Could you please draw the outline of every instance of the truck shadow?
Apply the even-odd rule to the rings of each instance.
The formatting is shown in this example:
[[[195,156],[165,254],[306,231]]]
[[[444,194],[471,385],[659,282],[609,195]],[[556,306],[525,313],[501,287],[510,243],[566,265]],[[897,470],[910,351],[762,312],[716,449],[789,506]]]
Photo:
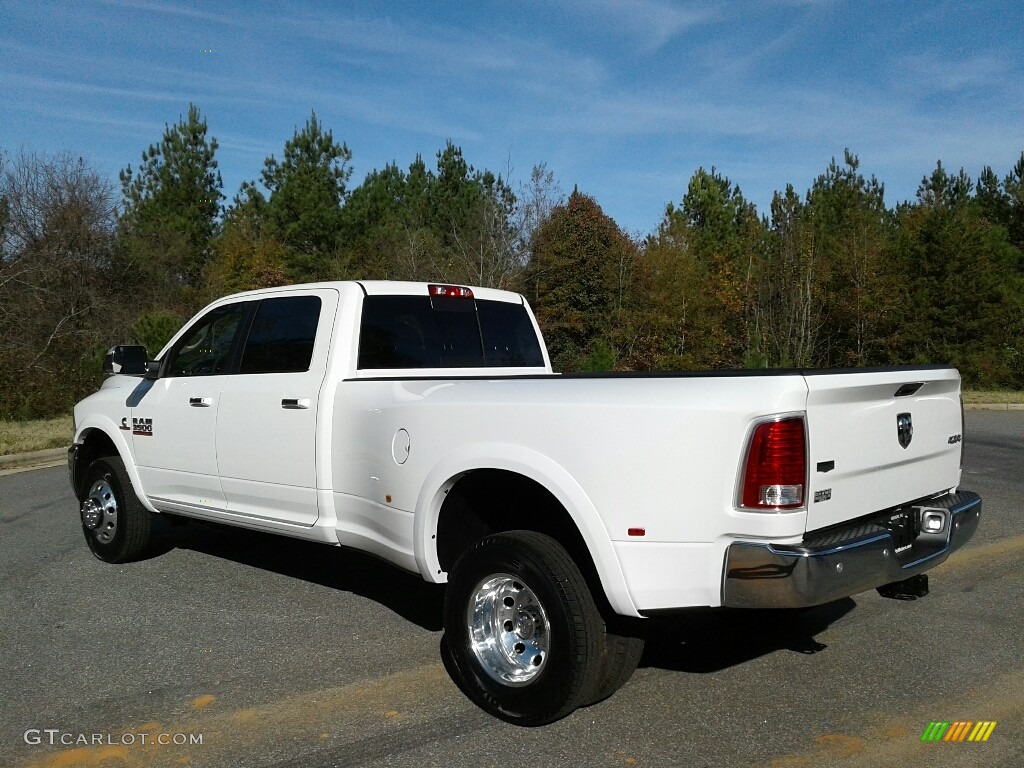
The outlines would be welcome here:
[[[327,546],[271,534],[208,523],[188,522],[170,527],[166,533],[166,547],[191,550],[367,598],[428,631],[442,630],[444,586],[426,583],[422,579],[357,550]],[[689,609],[673,616],[648,619],[641,625],[647,638],[641,666],[695,673],[719,671],[782,649],[811,654],[826,649],[813,638],[852,610],[857,604],[850,598],[805,610]]]
[[[646,622],[647,641],[640,666],[695,673],[716,672],[780,650],[788,650],[805,654],[813,654],[825,650],[827,646],[815,640],[815,636],[854,609],[857,604],[850,597],[819,606],[798,610],[750,610],[711,608],[690,609],[675,616],[651,619]]]
[[[405,619],[430,631],[441,630],[444,586],[425,583],[419,576],[410,574],[360,551],[298,540],[272,534],[197,522],[188,522],[168,528],[166,535],[168,548],[186,549],[361,596],[378,603]]]

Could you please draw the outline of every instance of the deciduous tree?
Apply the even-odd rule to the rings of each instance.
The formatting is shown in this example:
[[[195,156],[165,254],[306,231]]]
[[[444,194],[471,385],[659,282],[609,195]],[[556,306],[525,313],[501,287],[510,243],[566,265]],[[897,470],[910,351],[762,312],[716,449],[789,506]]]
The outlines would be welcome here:
[[[523,283],[542,327],[553,362],[561,370],[577,370],[587,366],[587,361],[607,363],[606,346],[620,356],[627,341],[623,336],[630,304],[635,298],[632,281],[637,248],[590,196],[574,191],[564,205],[555,206],[548,220],[536,231],[532,256],[523,276]]]
[[[113,188],[96,170],[69,154],[50,156],[22,153],[0,171],[0,197],[6,204],[7,217],[0,257],[0,418],[33,418],[62,412],[94,386],[101,374],[95,355],[97,347],[123,328],[128,315],[119,299],[119,287],[111,260],[116,211]]]

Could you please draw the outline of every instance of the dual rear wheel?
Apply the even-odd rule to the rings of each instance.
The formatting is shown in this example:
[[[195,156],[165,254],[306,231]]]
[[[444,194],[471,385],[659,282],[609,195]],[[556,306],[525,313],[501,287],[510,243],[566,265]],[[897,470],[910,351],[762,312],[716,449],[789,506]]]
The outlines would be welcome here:
[[[643,650],[643,638],[610,626],[598,608],[583,575],[567,551],[553,538],[533,531],[511,531],[488,536],[466,551],[453,566],[445,598],[443,655],[448,671],[464,693],[482,709],[504,720],[521,725],[540,725],[562,718],[578,708],[605,699],[626,682],[636,668]]]

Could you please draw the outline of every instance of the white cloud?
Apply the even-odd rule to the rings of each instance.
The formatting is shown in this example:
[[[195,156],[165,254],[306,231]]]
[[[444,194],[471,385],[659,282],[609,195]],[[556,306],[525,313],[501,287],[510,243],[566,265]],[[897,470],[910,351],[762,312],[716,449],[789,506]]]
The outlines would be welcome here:
[[[941,91],[953,92],[979,87],[990,88],[998,86],[1014,77],[1010,60],[990,54],[957,59],[942,57],[932,52],[917,55],[905,56],[895,61],[893,67],[893,81],[899,84],[902,89],[922,93]]]
[[[228,26],[242,26],[245,22],[245,15],[236,15],[232,16],[213,13],[184,5],[180,3],[164,3],[147,0],[92,0],[96,3],[123,10],[137,10],[177,17],[186,18]]]
[[[164,89],[125,88],[99,85],[91,83],[74,81],[66,78],[29,76],[13,73],[7,76],[8,85],[20,86],[28,91],[59,93],[64,96],[74,95],[93,96],[109,96],[123,99],[168,102],[187,102],[190,96],[182,92],[175,92]]]
[[[355,62],[370,68],[422,77],[428,72],[460,79],[494,77],[514,78],[517,82],[547,80],[593,85],[605,77],[605,66],[595,59],[548,47],[538,40],[512,36],[498,31],[489,31],[485,34],[463,27],[417,24],[408,19],[400,23],[390,19],[365,19],[333,17],[291,17],[272,20],[296,36],[315,39],[332,44],[329,55]]]
[[[673,3],[662,0],[566,0],[566,5],[582,18],[598,17],[613,32],[630,38],[639,44],[641,50],[650,53],[656,52],[678,35],[695,27],[715,22],[721,18],[720,5],[708,2]]]

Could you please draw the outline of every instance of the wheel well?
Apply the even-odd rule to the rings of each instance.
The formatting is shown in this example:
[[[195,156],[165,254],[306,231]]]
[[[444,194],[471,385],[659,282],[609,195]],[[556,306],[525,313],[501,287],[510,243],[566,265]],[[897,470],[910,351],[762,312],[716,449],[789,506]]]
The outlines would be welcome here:
[[[512,530],[530,530],[551,536],[567,550],[580,569],[599,605],[605,602],[604,593],[590,552],[575,522],[562,504],[544,486],[529,478],[506,470],[482,469],[463,475],[449,491],[440,511],[437,528],[437,552],[440,567],[449,572],[460,555],[480,539],[495,533]]]
[[[77,496],[81,500],[84,494],[83,486],[86,470],[96,459],[107,456],[118,456],[119,452],[112,440],[106,433],[99,429],[90,429],[84,435],[85,439],[79,446],[76,458],[74,484]]]

